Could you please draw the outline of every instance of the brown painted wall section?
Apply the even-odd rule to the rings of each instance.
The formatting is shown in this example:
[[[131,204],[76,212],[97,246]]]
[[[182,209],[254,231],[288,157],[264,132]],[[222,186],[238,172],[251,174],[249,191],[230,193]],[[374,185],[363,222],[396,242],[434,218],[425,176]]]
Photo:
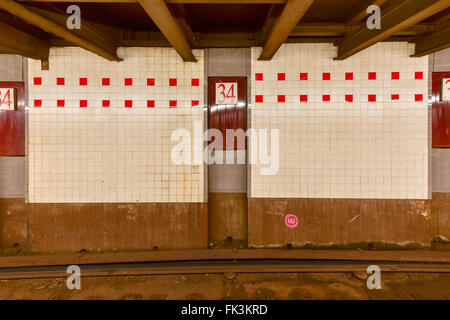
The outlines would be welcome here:
[[[19,246],[30,252],[52,253],[59,252],[75,252],[85,249],[89,251],[137,250],[152,249],[156,246],[160,249],[181,249],[206,248],[208,241],[208,203],[178,204],[159,203],[121,204],[25,204],[24,199],[0,199],[0,247]],[[450,240],[450,193],[433,193],[433,200],[332,199],[248,199],[249,224],[248,222],[249,247],[284,247],[289,243],[296,248],[310,244],[315,246],[338,245],[344,246],[362,243],[385,243],[395,245],[415,244],[429,246],[437,234]],[[231,236],[235,239],[246,233],[244,229],[236,228],[235,219],[240,219],[240,214],[225,216],[226,212],[233,212],[233,208],[241,205],[245,198],[230,200],[218,195],[217,199],[211,201],[209,205],[216,210],[220,210],[224,215],[209,223],[210,236],[219,240]],[[299,223],[296,229],[288,229],[284,222],[284,216],[289,213],[299,216]]]
[[[0,198],[0,247],[12,247],[17,246],[21,248],[27,248],[27,229],[26,206],[24,198]]]
[[[202,203],[131,203],[129,204],[29,204],[29,223],[28,232],[30,251],[35,252],[48,252],[79,251],[83,249],[90,251],[132,250],[151,249],[155,247],[159,249],[180,249],[207,248],[207,205]]]
[[[414,244],[429,246],[436,232],[436,227],[431,212],[431,201],[427,200],[358,199],[273,199],[251,198],[248,207],[249,247],[284,247],[290,244],[294,247],[299,247],[311,244],[316,246],[345,245],[359,243],[381,243],[401,245]],[[284,220],[286,214],[296,214],[299,220],[298,226],[293,229],[287,227]]]
[[[209,220],[209,241],[219,246],[223,246],[227,237],[231,237],[236,247],[247,247],[247,193],[209,193],[208,198]]]
[[[444,240],[450,241],[450,193],[438,193],[434,192],[432,195],[432,210],[433,214],[436,218],[437,222],[437,236],[443,237],[443,241]]]

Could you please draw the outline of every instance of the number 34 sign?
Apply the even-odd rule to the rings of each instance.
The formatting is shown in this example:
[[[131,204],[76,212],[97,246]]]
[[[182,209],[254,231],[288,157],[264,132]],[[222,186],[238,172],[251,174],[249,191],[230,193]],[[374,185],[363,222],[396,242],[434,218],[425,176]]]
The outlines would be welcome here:
[[[218,105],[234,105],[238,104],[238,98],[237,100],[238,92],[238,84],[235,82],[223,82],[219,83],[216,83],[216,99],[215,103]]]
[[[13,88],[0,88],[0,110],[15,110],[16,108],[16,104],[15,89]]]

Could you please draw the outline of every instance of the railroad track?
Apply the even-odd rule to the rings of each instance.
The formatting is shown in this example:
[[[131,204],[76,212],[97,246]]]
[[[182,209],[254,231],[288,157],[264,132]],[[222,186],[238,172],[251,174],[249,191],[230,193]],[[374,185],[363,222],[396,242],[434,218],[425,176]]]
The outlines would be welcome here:
[[[183,261],[131,263],[88,264],[80,266],[82,277],[119,276],[154,275],[179,274],[206,274],[229,273],[300,273],[304,272],[313,273],[356,272],[366,272],[368,266],[375,264],[379,266],[382,272],[441,273],[450,273],[450,263],[428,263],[384,261],[362,261],[312,260],[308,261],[282,260],[249,260],[219,261]],[[49,266],[43,266],[0,268],[0,280],[17,279],[54,278],[64,278],[68,276],[66,272],[67,265],[53,265]]]

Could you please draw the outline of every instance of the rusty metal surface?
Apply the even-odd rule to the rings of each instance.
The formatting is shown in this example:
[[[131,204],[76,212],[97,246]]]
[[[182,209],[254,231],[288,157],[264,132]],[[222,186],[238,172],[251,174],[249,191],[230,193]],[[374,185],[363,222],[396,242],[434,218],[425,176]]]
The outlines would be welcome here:
[[[23,199],[0,198],[0,247],[21,246],[19,247],[25,248],[27,244],[27,228],[26,207],[25,200]]]
[[[183,249],[206,248],[207,244],[207,205],[202,203],[158,203],[100,204],[40,204],[34,203],[29,205],[29,248],[31,252],[43,252],[47,253],[62,252],[76,252],[81,250],[96,251],[127,250],[140,250],[156,248],[163,249]]]
[[[209,193],[208,198],[208,214],[209,242],[219,244],[223,241],[227,240],[227,237],[231,237],[233,241],[237,240],[246,243],[247,241],[247,193]]]
[[[436,231],[433,223],[430,200],[367,199],[330,199],[280,198],[275,199],[251,198],[248,204],[249,247],[285,247],[289,244],[295,247],[314,245],[320,246],[343,245],[362,243],[383,243],[388,244],[429,246]],[[290,229],[285,223],[285,217],[288,213],[298,216],[298,226]]]
[[[16,88],[17,100],[17,110],[0,111],[0,156],[12,156],[25,155],[25,95],[24,82],[8,82],[0,81],[0,87],[11,87]]]

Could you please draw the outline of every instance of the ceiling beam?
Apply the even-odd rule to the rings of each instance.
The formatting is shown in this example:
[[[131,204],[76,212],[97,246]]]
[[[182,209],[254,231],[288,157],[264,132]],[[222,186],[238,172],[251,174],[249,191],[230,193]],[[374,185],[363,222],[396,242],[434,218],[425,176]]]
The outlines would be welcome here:
[[[149,16],[158,27],[169,42],[184,60],[187,61],[195,62],[196,59],[192,52],[187,39],[177,22],[170,12],[164,0],[139,0],[140,4]]]
[[[101,46],[96,42],[90,39],[84,38],[72,31],[68,30],[66,26],[62,26],[47,18],[42,16],[18,3],[12,0],[0,0],[0,8],[20,18],[26,22],[56,36],[66,40],[107,59],[113,61],[120,61],[121,59],[117,56],[115,47],[109,46]]]
[[[294,28],[289,37],[339,37],[343,36],[351,29],[358,30],[366,25],[360,23],[356,24],[334,23],[300,23]],[[430,32],[435,28],[435,24],[420,23],[409,27],[396,33],[395,36],[407,36],[420,35],[425,33]]]
[[[285,6],[281,14],[277,19],[265,43],[263,50],[259,56],[259,60],[270,60],[275,54],[282,44],[288,37],[289,35],[310,7],[314,0],[289,0]]]
[[[81,29],[75,29],[70,31],[81,38],[88,39],[92,42],[104,47],[118,47],[120,36],[118,29],[94,22],[88,21],[82,17],[81,25]],[[56,11],[51,11],[34,7],[32,6],[24,5],[25,8],[47,19],[52,21],[60,26],[66,26],[66,23],[68,15],[57,7],[48,3],[49,8]]]
[[[381,29],[375,29],[371,30],[364,26],[356,33],[345,38],[340,44],[338,48],[338,56],[334,59],[342,60],[347,58],[378,42],[383,40],[445,9],[450,6],[450,0],[403,0],[394,5],[386,12],[382,12],[381,19]]]
[[[421,38],[415,41],[415,52],[411,57],[420,57],[450,47],[450,20],[437,26],[437,31]]]
[[[49,52],[49,43],[20,30],[17,29],[2,22],[0,22],[0,51],[7,52],[15,54],[19,54],[23,56],[35,59],[48,60]]]
[[[266,42],[269,35],[269,33],[272,29],[277,18],[281,12],[278,7],[273,4],[270,6],[264,22],[263,26],[260,30],[259,35],[259,39],[261,43],[265,43]]]

